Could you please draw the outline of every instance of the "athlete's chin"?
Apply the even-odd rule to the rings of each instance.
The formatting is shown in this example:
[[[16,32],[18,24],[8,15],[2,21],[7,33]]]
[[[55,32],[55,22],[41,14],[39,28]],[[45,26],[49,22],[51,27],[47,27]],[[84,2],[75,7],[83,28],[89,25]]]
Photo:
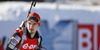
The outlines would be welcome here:
[[[35,32],[33,31],[29,31],[30,34],[33,34]]]

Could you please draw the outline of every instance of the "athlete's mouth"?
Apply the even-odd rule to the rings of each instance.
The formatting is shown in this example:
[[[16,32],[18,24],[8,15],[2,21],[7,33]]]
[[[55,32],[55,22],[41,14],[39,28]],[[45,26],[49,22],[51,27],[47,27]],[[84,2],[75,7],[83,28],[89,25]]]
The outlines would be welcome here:
[[[30,31],[33,31],[33,29],[30,29]]]

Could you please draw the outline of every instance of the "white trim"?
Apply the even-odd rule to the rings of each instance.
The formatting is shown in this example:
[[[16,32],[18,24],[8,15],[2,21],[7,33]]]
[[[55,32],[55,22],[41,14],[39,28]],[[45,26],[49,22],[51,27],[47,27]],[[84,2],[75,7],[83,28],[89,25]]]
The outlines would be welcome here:
[[[97,24],[94,24],[94,50],[97,50],[97,32],[98,28],[97,30]]]

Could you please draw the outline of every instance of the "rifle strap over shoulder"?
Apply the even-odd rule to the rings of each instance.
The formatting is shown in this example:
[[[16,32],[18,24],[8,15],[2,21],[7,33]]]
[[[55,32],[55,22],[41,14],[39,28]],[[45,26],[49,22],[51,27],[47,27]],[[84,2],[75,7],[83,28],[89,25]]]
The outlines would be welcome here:
[[[26,41],[26,27],[22,27],[23,31],[23,33],[21,43],[18,49],[20,49],[22,45],[24,42],[25,39]]]

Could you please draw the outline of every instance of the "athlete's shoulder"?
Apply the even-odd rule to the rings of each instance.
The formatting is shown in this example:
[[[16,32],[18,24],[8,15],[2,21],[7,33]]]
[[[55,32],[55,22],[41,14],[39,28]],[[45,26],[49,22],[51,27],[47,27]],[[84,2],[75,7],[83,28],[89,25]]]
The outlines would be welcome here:
[[[15,30],[14,33],[18,32],[21,33],[22,33],[22,30],[20,28],[19,30]]]
[[[22,34],[22,30],[20,28],[19,30],[15,30],[14,33],[14,34],[18,33],[17,34],[19,33],[21,36]]]
[[[21,30],[15,30],[13,34],[11,35],[7,44],[6,50],[14,50],[15,47],[20,44],[21,40],[21,35],[20,34]]]
[[[10,36],[10,37],[15,36],[17,35],[21,37],[22,33],[22,30],[15,30]]]

